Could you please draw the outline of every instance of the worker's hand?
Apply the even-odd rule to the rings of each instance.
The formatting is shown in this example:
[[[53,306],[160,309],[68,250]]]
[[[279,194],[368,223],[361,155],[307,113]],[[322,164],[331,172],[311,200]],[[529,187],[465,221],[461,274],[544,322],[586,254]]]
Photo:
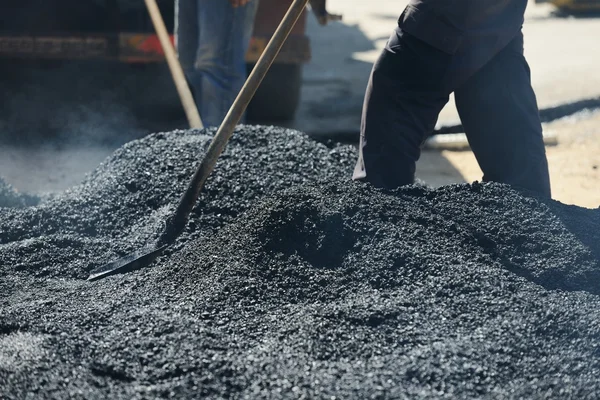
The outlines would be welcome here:
[[[229,0],[231,4],[234,8],[246,5],[248,3],[253,0]]]
[[[327,12],[326,5],[326,0],[311,0],[309,1],[312,11],[320,25],[326,25],[330,21],[338,21],[342,19],[342,15],[331,14]]]

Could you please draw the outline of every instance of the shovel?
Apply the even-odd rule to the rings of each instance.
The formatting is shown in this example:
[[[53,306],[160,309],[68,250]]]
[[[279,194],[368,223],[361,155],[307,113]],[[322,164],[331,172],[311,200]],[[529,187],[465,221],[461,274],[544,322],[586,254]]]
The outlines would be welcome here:
[[[91,271],[88,280],[96,280],[120,272],[127,272],[147,265],[157,257],[170,245],[174,242],[184,229],[202,188],[206,180],[213,170],[218,159],[233,133],[248,105],[291,31],[304,10],[309,0],[294,0],[279,26],[275,32],[216,133],[202,161],[197,168],[174,214],[167,220],[165,228],[157,241],[137,250],[126,256]]]

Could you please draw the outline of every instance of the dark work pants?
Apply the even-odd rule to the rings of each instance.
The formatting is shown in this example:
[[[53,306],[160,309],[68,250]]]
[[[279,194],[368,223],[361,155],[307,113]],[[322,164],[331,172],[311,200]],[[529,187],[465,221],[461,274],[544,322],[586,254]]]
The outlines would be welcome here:
[[[482,67],[469,74],[466,81],[458,83],[452,81],[451,67],[456,67],[454,56],[441,51],[402,31],[398,28],[374,66],[366,93],[362,119],[360,152],[353,179],[365,180],[377,187],[394,188],[414,182],[416,162],[419,158],[422,145],[434,129],[440,112],[447,102],[451,93],[455,94],[456,106],[471,147],[483,172],[483,180],[500,182],[531,190],[550,197],[549,173],[536,98],[531,85],[529,67],[523,55],[523,38],[521,34]]]

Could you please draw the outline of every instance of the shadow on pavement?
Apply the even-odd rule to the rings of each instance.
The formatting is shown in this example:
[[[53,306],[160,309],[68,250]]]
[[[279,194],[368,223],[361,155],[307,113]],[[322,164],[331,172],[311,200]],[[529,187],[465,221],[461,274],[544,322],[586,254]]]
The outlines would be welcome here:
[[[553,10],[551,13],[551,17],[558,18],[564,18],[589,19],[593,19],[600,18],[600,9],[596,9],[598,10],[582,11]]]
[[[597,111],[600,107],[600,97],[595,97],[593,98],[585,99],[567,103],[551,107],[540,109],[540,118],[542,123],[546,123],[577,114],[577,113]],[[441,134],[464,133],[464,128],[460,123],[455,125],[443,126],[435,130],[434,134]]]
[[[355,25],[348,25],[342,22],[334,22],[324,27],[319,26],[314,23],[309,23],[309,33],[311,41],[312,55],[312,61],[304,67],[304,74],[301,104],[292,127],[316,135],[322,133],[327,136],[341,132],[347,131],[359,126],[364,94],[372,64],[359,59],[359,54],[377,51],[374,42],[370,39]]]
[[[544,15],[539,15],[527,16],[527,21],[543,21],[555,19],[595,19],[600,18],[600,10],[578,11],[571,11],[565,10],[555,9]]]

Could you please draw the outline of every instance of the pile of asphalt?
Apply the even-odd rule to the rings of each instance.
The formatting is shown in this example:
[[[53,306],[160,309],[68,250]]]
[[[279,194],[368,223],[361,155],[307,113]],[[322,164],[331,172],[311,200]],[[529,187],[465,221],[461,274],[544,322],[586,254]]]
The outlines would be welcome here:
[[[85,278],[90,270],[121,255],[126,254],[158,238],[167,218],[174,210],[204,152],[213,136],[191,131],[176,131],[169,133],[158,133],[124,145],[96,169],[81,185],[45,201],[37,207],[5,212],[0,215],[0,245],[5,245],[0,252],[1,263],[35,276]],[[312,141],[300,132],[278,128],[245,126],[237,131],[216,166],[191,217],[186,231],[175,248],[192,239],[211,234],[255,203],[263,196],[303,184],[328,179],[349,179],[356,151],[350,146],[326,146]]]
[[[108,259],[157,236],[163,217],[172,209],[187,179],[185,163],[200,156],[207,139],[187,131],[156,135],[123,147],[84,184],[61,197],[27,210],[0,210],[0,393],[7,398],[201,398],[552,398],[598,398],[600,388],[600,210],[584,209],[526,195],[500,184],[455,185],[435,190],[414,186],[387,193],[349,181],[347,174],[355,160],[350,147],[327,148],[289,130],[244,126],[218,167],[189,228],[175,248],[149,268],[91,283],[83,280],[90,266],[81,260]]]

